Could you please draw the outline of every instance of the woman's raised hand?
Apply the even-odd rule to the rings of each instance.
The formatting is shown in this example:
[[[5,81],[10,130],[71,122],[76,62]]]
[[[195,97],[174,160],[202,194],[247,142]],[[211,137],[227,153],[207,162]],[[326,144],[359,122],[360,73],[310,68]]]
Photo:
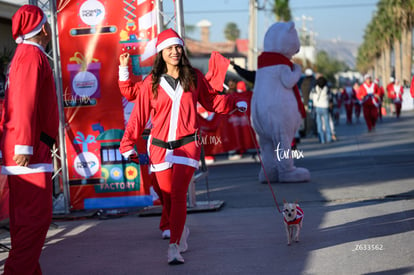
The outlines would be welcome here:
[[[120,66],[128,66],[130,55],[129,53],[122,53],[119,58],[120,64]]]

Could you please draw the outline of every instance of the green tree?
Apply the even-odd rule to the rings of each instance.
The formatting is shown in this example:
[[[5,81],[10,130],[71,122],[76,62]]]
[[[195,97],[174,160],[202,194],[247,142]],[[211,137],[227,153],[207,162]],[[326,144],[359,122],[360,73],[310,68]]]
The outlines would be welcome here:
[[[226,26],[224,31],[225,37],[227,40],[232,41],[236,41],[240,36],[240,32],[239,28],[238,28],[236,23],[232,22],[228,22]]]
[[[412,57],[412,49],[413,45],[412,42],[413,38],[414,16],[414,0],[402,0],[398,1],[401,6],[401,14],[402,32],[401,36],[402,44],[402,81],[411,81]]]
[[[276,18],[277,21],[281,21],[285,22],[293,20],[292,19],[292,17],[290,8],[289,4],[289,0],[274,0],[273,13],[275,14]]]
[[[195,32],[196,28],[196,26],[194,25],[185,25],[185,33],[187,34],[191,34]]]

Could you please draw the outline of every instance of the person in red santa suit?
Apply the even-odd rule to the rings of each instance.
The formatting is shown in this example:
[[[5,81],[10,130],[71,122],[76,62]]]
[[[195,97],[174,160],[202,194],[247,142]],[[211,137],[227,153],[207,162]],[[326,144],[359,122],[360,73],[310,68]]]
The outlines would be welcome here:
[[[212,88],[204,75],[198,70],[192,67],[184,51],[184,42],[178,34],[172,29],[167,29],[158,35],[156,46],[157,53],[151,73],[141,83],[131,83],[127,66],[129,58],[128,54],[120,54],[119,85],[121,92],[136,89],[137,98],[120,145],[120,151],[125,158],[136,155],[134,145],[144,130],[145,124],[151,115],[153,127],[148,141],[149,145],[150,168],[155,174],[163,194],[163,211],[168,212],[171,235],[168,250],[168,264],[174,264],[185,263],[181,253],[187,251],[187,240],[190,230],[185,226],[187,206],[186,196],[189,184],[195,171],[199,165],[201,149],[198,139],[197,100],[208,111],[220,113],[228,113],[236,109],[246,112],[247,102],[239,102],[231,95],[220,95]]]
[[[58,132],[59,122],[56,92],[52,70],[45,52],[45,48],[51,39],[51,31],[45,15],[41,9],[32,5],[24,5],[12,16],[12,35],[18,45],[10,65],[1,121],[1,131],[0,147],[2,155],[2,162],[1,173],[7,175],[10,193],[10,225],[11,249],[4,267],[4,274],[42,274],[39,259],[46,236],[52,217],[52,172],[54,171],[52,163],[51,150]]]
[[[389,82],[386,87],[387,96],[389,96],[390,92],[393,90],[393,86],[395,82],[395,78],[391,76]],[[395,113],[394,106],[394,104],[391,104],[389,105],[390,109],[390,113]]]
[[[370,74],[366,74],[364,77],[365,81],[359,88],[357,95],[358,99],[362,101],[362,108],[367,127],[369,132],[375,130],[376,123],[378,118],[378,114],[379,94],[380,94],[378,85],[373,82]]]
[[[375,80],[375,84],[377,84],[378,88],[378,93],[377,95],[379,99],[378,106],[378,117],[381,122],[382,120],[382,104],[385,93],[384,88],[379,84],[379,80],[377,77]]]
[[[354,110],[355,118],[357,123],[360,123],[360,117],[362,105],[361,101],[359,100],[357,96],[356,97],[354,101]],[[353,88],[356,94],[359,90],[360,85],[359,85],[358,81],[356,81],[353,86]]]
[[[352,124],[352,115],[353,111],[354,103],[356,99],[356,93],[351,84],[350,80],[347,80],[346,84],[341,93],[341,102],[343,102],[346,113],[346,123],[348,124]]]
[[[403,92],[403,87],[398,79],[396,79],[393,85],[389,87],[388,93],[388,97],[393,101],[395,109],[396,117],[399,118],[401,113],[402,102]]]

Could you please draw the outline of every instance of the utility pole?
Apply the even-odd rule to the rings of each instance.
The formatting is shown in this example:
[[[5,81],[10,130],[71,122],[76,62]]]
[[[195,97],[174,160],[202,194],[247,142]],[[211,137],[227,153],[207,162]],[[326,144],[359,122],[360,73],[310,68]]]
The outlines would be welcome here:
[[[157,20],[157,33],[159,33],[163,31],[164,29],[164,25],[163,8],[163,0],[157,0],[156,2]]]
[[[249,3],[249,13],[250,17],[249,22],[249,37],[248,58],[248,69],[251,70],[256,70],[257,68],[257,13],[258,5],[257,0],[250,0]]]
[[[175,0],[176,19],[177,27],[177,32],[181,37],[183,40],[185,37],[185,31],[184,18],[183,5],[182,0]]]

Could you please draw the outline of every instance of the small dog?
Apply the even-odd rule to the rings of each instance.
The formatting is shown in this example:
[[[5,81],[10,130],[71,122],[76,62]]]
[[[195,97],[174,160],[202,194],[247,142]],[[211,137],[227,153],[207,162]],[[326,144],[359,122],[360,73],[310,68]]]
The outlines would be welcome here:
[[[304,215],[304,213],[297,203],[297,202],[293,203],[289,203],[285,200],[283,200],[284,205],[283,214],[285,227],[287,235],[287,245],[291,245],[292,239],[296,242],[299,242],[299,237],[302,226]],[[293,238],[294,235],[294,240]]]

